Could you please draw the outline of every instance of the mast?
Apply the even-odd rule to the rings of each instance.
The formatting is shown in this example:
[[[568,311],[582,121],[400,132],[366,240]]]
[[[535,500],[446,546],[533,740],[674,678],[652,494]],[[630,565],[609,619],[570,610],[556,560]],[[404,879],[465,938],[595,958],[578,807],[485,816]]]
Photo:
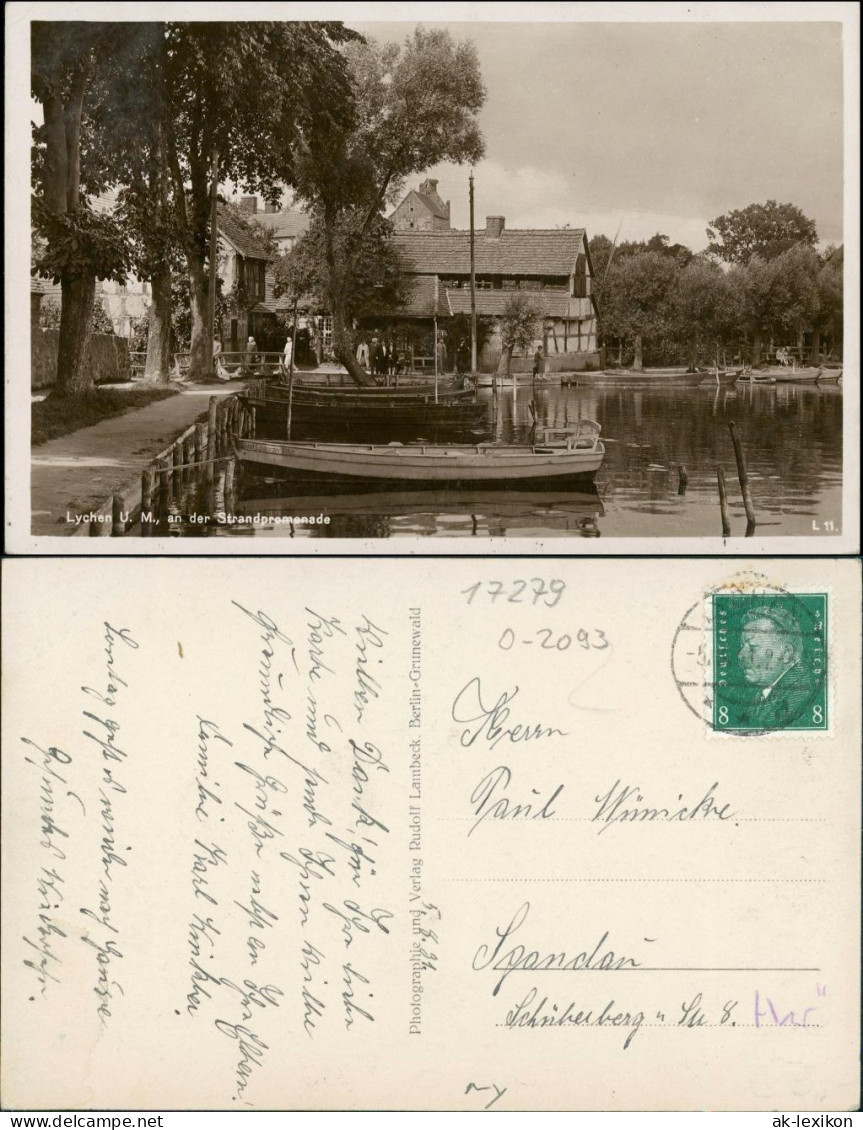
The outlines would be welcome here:
[[[469,178],[470,244],[470,289],[471,311],[471,373],[475,374],[477,370],[477,331],[475,285],[475,250],[474,227],[474,178],[472,169]]]

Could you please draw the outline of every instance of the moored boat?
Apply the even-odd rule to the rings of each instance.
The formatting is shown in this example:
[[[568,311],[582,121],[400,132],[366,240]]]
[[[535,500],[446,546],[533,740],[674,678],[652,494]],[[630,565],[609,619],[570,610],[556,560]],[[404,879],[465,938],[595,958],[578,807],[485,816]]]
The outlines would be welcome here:
[[[292,398],[268,390],[264,393],[247,392],[240,395],[246,406],[254,409],[257,429],[278,427],[282,436],[289,417],[293,425],[304,426],[314,424],[345,431],[355,431],[364,428],[401,428],[412,426],[430,430],[449,427],[469,427],[479,423],[486,411],[471,393],[441,396],[438,402],[426,396],[419,398],[405,398],[333,397],[321,395],[298,395],[296,389]]]
[[[658,368],[641,370],[611,369],[579,372],[571,377],[569,383],[575,385],[614,384],[622,386],[641,387],[648,385],[677,385],[683,387],[698,387],[710,373],[703,371],[695,371],[673,368]]]
[[[448,484],[497,485],[513,482],[590,481],[602,465],[605,450],[600,438],[600,424],[584,419],[570,429],[539,429],[534,444],[409,444],[393,443],[389,445],[325,443],[309,441],[274,441],[234,438],[235,453],[242,463],[264,473],[284,472],[293,478],[335,480],[369,480],[412,483],[413,488]]]
[[[771,366],[752,371],[756,377],[772,378],[776,383],[813,383],[819,380],[823,371],[821,367],[804,367],[800,368],[789,366]]]

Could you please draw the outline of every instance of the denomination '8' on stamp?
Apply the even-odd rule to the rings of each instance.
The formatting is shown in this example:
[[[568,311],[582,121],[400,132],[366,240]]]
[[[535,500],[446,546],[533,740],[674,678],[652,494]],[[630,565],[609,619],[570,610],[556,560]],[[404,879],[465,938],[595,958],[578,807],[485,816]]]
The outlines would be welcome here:
[[[712,599],[713,669],[713,729],[725,731],[799,731],[826,730],[828,725],[827,660],[827,594],[773,594],[714,593]]]

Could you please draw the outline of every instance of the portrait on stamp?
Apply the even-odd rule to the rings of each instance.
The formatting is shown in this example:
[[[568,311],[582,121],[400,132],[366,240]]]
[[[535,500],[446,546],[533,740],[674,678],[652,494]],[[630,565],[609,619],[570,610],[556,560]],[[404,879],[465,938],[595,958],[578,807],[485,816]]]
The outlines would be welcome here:
[[[718,730],[822,730],[827,728],[826,673],[826,643],[827,599],[825,594],[733,594],[713,594],[713,662],[714,666],[713,727]]]

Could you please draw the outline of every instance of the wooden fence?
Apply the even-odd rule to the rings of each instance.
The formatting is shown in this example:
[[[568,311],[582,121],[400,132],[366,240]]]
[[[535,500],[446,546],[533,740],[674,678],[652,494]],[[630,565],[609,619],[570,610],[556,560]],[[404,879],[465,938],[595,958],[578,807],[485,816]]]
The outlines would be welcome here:
[[[140,522],[142,537],[155,536],[157,527],[167,520],[180,487],[196,475],[202,476],[202,484],[209,489],[218,485],[219,498],[229,499],[233,496],[235,461],[230,444],[230,435],[242,436],[253,435],[255,428],[254,409],[249,409],[237,394],[222,398],[210,397],[208,411],[176,437],[165,449],[158,453],[141,473],[140,484],[130,485],[115,494],[95,512],[105,517],[78,529],[73,536],[123,536]]]

